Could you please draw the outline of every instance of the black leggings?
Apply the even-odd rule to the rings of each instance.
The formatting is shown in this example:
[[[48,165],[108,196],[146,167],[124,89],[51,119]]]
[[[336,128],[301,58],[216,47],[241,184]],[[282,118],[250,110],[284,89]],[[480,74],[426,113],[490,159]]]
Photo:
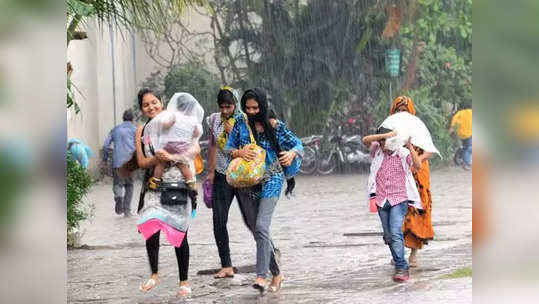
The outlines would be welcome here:
[[[179,270],[180,281],[184,281],[188,280],[189,256],[190,255],[188,242],[186,234],[182,243],[180,247],[175,247],[175,251]],[[159,251],[160,231],[158,231],[149,238],[146,242],[146,247],[151,269],[152,274],[158,274],[158,261]]]
[[[233,200],[234,196],[239,200],[236,190],[226,182],[226,176],[215,171],[215,176],[213,186],[213,204],[212,208],[213,212],[213,227],[215,239],[221,262],[221,267],[230,267],[232,266],[230,254],[229,241],[227,226],[228,216],[230,207]]]

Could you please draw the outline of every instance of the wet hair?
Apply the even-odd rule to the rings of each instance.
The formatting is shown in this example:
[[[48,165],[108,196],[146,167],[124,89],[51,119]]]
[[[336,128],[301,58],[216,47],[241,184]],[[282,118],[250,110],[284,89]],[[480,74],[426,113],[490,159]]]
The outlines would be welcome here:
[[[273,108],[270,108],[269,112],[268,110],[268,118],[273,119],[277,119],[277,116],[274,109]]]
[[[124,111],[123,116],[123,121],[132,121],[134,118],[134,114],[132,110],[131,109],[127,109],[129,110]]]
[[[151,94],[161,101],[161,96],[153,90],[148,88],[143,88],[139,90],[137,98],[138,98],[139,109],[143,110],[142,109],[142,103],[143,99],[146,94]]]
[[[236,100],[233,94],[230,90],[226,89],[221,89],[218,94],[217,97],[217,102],[219,106],[224,104],[235,105],[236,105]]]
[[[380,127],[376,130],[376,134],[385,134],[391,132],[392,130],[382,127]]]

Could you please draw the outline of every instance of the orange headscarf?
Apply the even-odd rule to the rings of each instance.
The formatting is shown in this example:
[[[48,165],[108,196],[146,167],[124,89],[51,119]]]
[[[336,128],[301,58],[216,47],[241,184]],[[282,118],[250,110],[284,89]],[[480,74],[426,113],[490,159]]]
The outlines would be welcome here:
[[[406,111],[415,116],[416,112],[413,101],[410,97],[406,96],[400,96],[394,99],[392,106],[390,110],[390,115],[394,114],[397,108],[402,105],[406,105],[407,109],[408,110]]]

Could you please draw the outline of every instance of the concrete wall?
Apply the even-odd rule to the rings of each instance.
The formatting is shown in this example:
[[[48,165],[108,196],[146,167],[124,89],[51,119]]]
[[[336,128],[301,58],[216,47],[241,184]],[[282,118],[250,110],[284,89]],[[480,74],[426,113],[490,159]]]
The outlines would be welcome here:
[[[67,60],[71,62],[74,69],[71,79],[78,90],[74,89],[77,102],[82,110],[76,115],[74,110],[67,110],[68,130],[68,138],[76,137],[82,140],[90,146],[97,156],[91,159],[89,170],[95,172],[99,162],[98,153],[108,133],[113,126],[122,122],[122,113],[133,105],[136,97],[137,88],[134,58],[136,54],[136,48],[134,53],[133,36],[128,32],[121,33],[117,30],[113,30],[112,40],[108,26],[100,30],[95,23],[87,26],[88,39],[72,41],[67,50]],[[115,82],[113,82],[113,58],[114,60],[114,78]]]
[[[67,49],[67,59],[73,66],[74,70],[71,78],[74,84],[79,89],[74,89],[76,100],[82,110],[78,115],[72,110],[67,110],[67,132],[68,138],[77,138],[89,145],[96,155],[90,160],[89,171],[96,174],[99,163],[99,152],[108,133],[113,126],[122,122],[122,115],[125,110],[132,107],[136,102],[136,94],[142,82],[159,67],[146,53],[143,42],[137,35],[125,30],[113,29],[113,36],[111,40],[111,30],[107,24],[99,27],[95,21],[86,23],[85,29],[88,35],[88,39],[71,41]],[[210,31],[210,19],[200,15],[193,10],[189,10],[182,17],[193,31]],[[210,53],[206,53],[206,61],[211,64],[214,56]],[[115,84],[113,89],[113,59],[114,65]],[[166,57],[166,47],[163,53]]]

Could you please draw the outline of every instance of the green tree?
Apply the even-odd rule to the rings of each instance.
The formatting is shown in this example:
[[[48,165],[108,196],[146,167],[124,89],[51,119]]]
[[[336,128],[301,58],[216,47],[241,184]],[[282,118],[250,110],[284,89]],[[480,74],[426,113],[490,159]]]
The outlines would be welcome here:
[[[175,92],[185,92],[189,93],[195,97],[206,111],[210,113],[218,110],[216,102],[216,95],[221,85],[219,81],[215,76],[205,69],[202,64],[194,62],[188,62],[188,63],[176,65],[170,71],[164,78],[164,95],[169,99]]]

